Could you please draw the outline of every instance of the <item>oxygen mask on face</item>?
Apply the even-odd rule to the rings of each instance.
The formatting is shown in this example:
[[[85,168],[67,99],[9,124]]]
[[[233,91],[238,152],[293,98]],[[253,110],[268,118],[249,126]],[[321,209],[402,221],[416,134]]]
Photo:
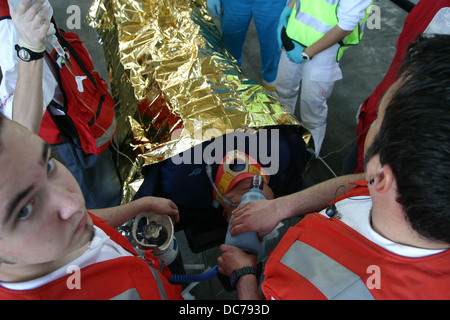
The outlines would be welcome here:
[[[259,240],[257,232],[251,231],[231,236],[229,226],[228,228],[225,240],[225,244],[227,244],[240,248],[245,251],[253,254],[257,256],[261,256],[265,251],[265,239],[261,242]],[[250,190],[242,196],[240,206],[250,201],[266,199],[262,191],[263,189],[264,181],[261,175],[256,175],[252,177],[250,185]],[[232,219],[235,216],[230,216],[230,223]]]

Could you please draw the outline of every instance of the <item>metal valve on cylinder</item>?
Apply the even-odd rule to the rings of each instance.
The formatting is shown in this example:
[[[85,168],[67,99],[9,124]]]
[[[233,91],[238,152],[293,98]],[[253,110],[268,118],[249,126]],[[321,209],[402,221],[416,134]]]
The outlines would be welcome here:
[[[160,257],[167,265],[171,264],[175,259],[178,252],[178,248],[176,240],[174,236],[174,229],[171,218],[165,215],[160,215],[152,213],[142,213],[137,215],[134,221],[132,229],[132,235],[138,246],[144,250],[152,250],[155,255]]]
[[[163,245],[167,241],[168,237],[168,233],[166,229],[162,225],[155,222],[156,221],[151,221],[150,223],[146,224],[139,228],[136,234],[137,240],[143,245],[155,245],[159,247]],[[139,223],[140,223],[145,219],[141,219]]]

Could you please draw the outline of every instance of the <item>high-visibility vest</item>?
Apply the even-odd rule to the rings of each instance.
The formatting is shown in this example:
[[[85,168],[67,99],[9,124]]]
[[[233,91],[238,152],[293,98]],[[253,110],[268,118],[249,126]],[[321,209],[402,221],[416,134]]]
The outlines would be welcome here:
[[[56,70],[58,83],[64,98],[64,105],[60,106],[65,115],[54,115],[49,112],[49,107],[44,113],[38,135],[47,142],[53,145],[64,142],[71,142],[83,150],[85,154],[101,154],[109,145],[117,131],[117,127],[114,109],[115,103],[108,91],[108,87],[106,83],[95,70],[91,57],[79,37],[74,33],[61,31],[53,20],[56,30],[56,35],[61,45],[66,51],[70,58],[62,63],[54,49],[50,55],[52,59],[54,70]],[[6,0],[0,0],[0,19],[10,19],[9,7]]]
[[[355,300],[359,299],[372,300],[450,299],[450,249],[430,256],[413,258],[401,256],[389,251],[369,240],[337,218],[330,218],[319,213],[308,215],[286,233],[271,254],[265,266],[264,279],[261,288],[265,298],[286,300],[303,299]],[[355,188],[346,193],[345,197],[367,196],[369,194],[365,181],[360,181]]]
[[[92,264],[80,270],[80,288],[72,288],[68,286],[72,273],[37,288],[29,290],[11,290],[0,286],[0,300],[6,300],[178,300],[182,299],[181,286],[171,284],[167,279],[171,277],[170,271],[160,259],[150,253],[146,253],[145,259],[138,257],[130,242],[115,229],[106,225],[106,221],[95,216],[91,215],[95,225],[104,231],[114,241],[135,256],[126,256]]]
[[[339,6],[340,0],[297,0],[290,16],[286,30],[287,35],[292,39],[296,41],[305,47],[310,46],[322,38],[328,32],[338,24],[337,10]],[[340,46],[336,58],[338,62],[341,59],[344,52],[349,46],[359,44],[364,33],[365,27],[370,11],[370,6],[366,10],[365,16],[359,23],[351,33],[339,42]]]

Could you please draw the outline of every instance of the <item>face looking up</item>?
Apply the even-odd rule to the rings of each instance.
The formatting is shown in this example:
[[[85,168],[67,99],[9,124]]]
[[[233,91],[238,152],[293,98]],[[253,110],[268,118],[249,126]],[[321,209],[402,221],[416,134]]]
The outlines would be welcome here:
[[[49,146],[43,140],[15,122],[4,119],[0,133],[0,166],[2,170],[0,186],[0,281],[7,281],[2,278],[2,271],[9,266],[16,269],[33,265],[56,264],[74,254],[91,240],[93,235],[92,221],[87,214],[83,196],[76,181],[68,170],[56,160],[52,159]]]

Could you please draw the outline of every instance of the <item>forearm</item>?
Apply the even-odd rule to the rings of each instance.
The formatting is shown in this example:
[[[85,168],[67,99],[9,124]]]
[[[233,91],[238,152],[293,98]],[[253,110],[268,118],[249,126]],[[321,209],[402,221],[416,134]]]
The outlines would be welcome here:
[[[177,206],[171,200],[158,197],[147,196],[133,201],[126,204],[114,207],[101,209],[91,210],[93,214],[104,219],[108,220],[107,224],[115,228],[120,226],[133,218],[138,214],[148,212],[161,215],[168,215],[172,220],[175,223],[179,221],[179,214]]]
[[[303,50],[311,57],[329,48],[343,39],[353,31],[347,31],[340,28],[339,26],[336,26],[327,33],[319,40],[310,46]]]
[[[219,267],[218,269],[220,273],[228,277],[232,275],[233,271],[238,270],[244,267],[251,267],[256,269],[256,256],[246,253],[242,250],[236,247],[225,244],[222,244],[219,248],[222,254],[216,259]],[[244,274],[238,280],[236,286],[237,295],[240,300],[257,300],[261,299],[258,288],[257,278],[255,274]]]
[[[352,174],[334,178],[318,184],[290,195],[275,199],[278,203],[280,208],[281,220],[322,210],[337,197],[355,186],[349,183],[364,179],[364,174],[360,173],[361,174]]]
[[[237,295],[239,300],[261,300],[261,297],[259,293],[258,288],[257,280],[256,276],[252,274],[248,274],[241,277],[238,282],[236,286]]]
[[[138,214],[145,210],[144,206],[141,205],[140,201],[136,200],[123,205],[107,208],[90,210],[91,213],[103,219],[108,220],[107,224],[114,228],[116,228],[120,226],[128,221],[132,219]]]
[[[39,130],[42,118],[43,106],[43,89],[42,85],[43,77],[43,68],[44,58],[37,56],[27,62],[23,61],[19,61],[18,74],[13,103],[12,118],[26,127],[31,131],[37,134]],[[45,37],[50,25],[49,17],[46,17],[49,7],[45,5],[43,1],[22,0],[16,7],[9,6],[10,13],[18,39],[18,44],[24,50],[28,50],[36,54],[45,52]],[[10,33],[15,31],[9,30]]]
[[[19,61],[18,78],[15,91],[13,103],[13,119],[27,128],[34,133],[38,133],[42,119],[43,105],[43,91],[42,87],[43,71],[43,58],[36,60],[27,62]]]

